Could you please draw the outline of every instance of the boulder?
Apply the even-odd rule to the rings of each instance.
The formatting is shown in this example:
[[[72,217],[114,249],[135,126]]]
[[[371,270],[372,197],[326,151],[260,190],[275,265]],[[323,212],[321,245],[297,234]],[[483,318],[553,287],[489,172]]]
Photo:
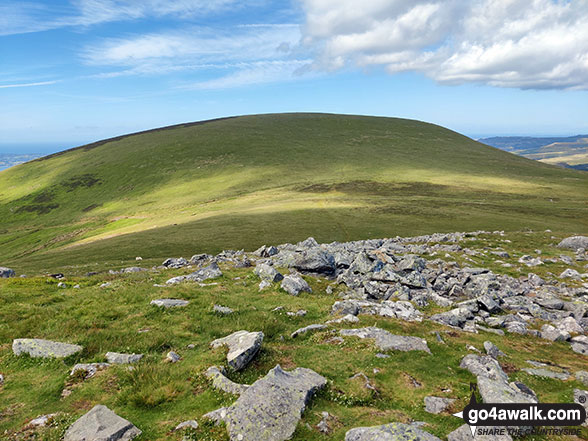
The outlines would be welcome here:
[[[485,341],[484,344],[483,344],[487,354],[496,359],[499,357],[505,356],[505,354],[496,346],[491,342],[489,341]]]
[[[558,329],[550,325],[546,324],[542,326],[540,334],[542,338],[552,341],[566,341],[570,339],[570,335],[568,332]]]
[[[546,369],[528,368],[521,369],[530,375],[561,380],[564,381],[570,378],[570,375],[566,372],[557,372],[550,370]]]
[[[327,380],[312,370],[304,368],[298,368],[290,372],[286,372],[278,365],[267,373],[267,375],[250,386],[231,407],[225,410],[224,420],[231,440],[248,441],[282,441],[290,439],[295,431],[298,423],[307,404],[315,393],[326,385]]]
[[[87,413],[73,423],[66,432],[63,439],[65,441],[129,441],[143,433],[130,422],[119,416],[105,406],[101,405],[96,405]]]
[[[6,278],[15,277],[15,271],[9,268],[4,267],[0,267],[0,278]]]
[[[312,292],[312,290],[308,284],[300,275],[296,274],[289,274],[284,277],[281,283],[281,288],[285,290],[289,294],[296,296],[301,292]]]
[[[162,264],[164,267],[171,268],[180,268],[188,265],[188,262],[185,258],[182,257],[178,258],[169,258],[165,260]]]
[[[247,390],[250,386],[248,385],[236,383],[232,381],[226,377],[226,373],[223,369],[216,366],[212,366],[205,371],[205,376],[212,381],[212,384],[214,388],[224,391],[224,392],[236,395],[240,395]]]
[[[453,327],[463,328],[468,320],[472,320],[474,316],[471,310],[467,308],[459,307],[446,312],[435,314],[429,318],[430,320]]]
[[[269,265],[264,263],[260,263],[255,267],[254,273],[263,280],[273,283],[281,281],[285,277],[273,267]]]
[[[151,305],[153,305],[166,308],[181,307],[187,306],[189,303],[189,301],[181,299],[155,299],[150,302]]]
[[[557,246],[558,248],[569,249],[575,251],[582,249],[588,249],[588,237],[584,236],[573,236],[563,239]]]
[[[375,345],[382,351],[394,350],[403,351],[423,351],[430,353],[426,340],[416,337],[395,335],[382,329],[375,327],[365,327],[367,328],[351,329],[343,329],[339,331],[342,336],[353,336],[365,339],[375,339]]]
[[[213,312],[223,315],[229,315],[235,312],[234,311],[232,308],[223,306],[222,305],[214,304],[213,307]]]
[[[300,271],[307,272],[331,275],[335,272],[336,266],[334,256],[318,247],[316,247],[304,251],[296,255],[291,265],[294,268]]]
[[[27,354],[32,357],[47,358],[64,358],[77,353],[83,350],[81,346],[73,344],[64,343],[40,339],[33,339],[26,338],[22,339],[17,339],[13,340],[12,349],[15,355]]]
[[[577,271],[569,268],[565,270],[560,274],[559,278],[570,278],[579,280],[582,278],[581,274]]]
[[[217,278],[222,276],[223,274],[216,262],[214,262],[209,265],[194,272],[186,276],[178,276],[173,278],[166,281],[166,284],[174,284],[179,283],[185,281],[198,282],[202,282],[206,280]]]
[[[143,354],[131,354],[111,352],[106,352],[105,356],[108,362],[112,364],[129,364],[136,363],[143,358]]]
[[[423,430],[412,425],[400,423],[391,423],[379,426],[354,428],[348,431],[345,437],[345,441],[419,441],[441,441],[440,439]]]
[[[227,357],[227,361],[230,367],[237,371],[241,370],[247,366],[247,365],[257,353],[261,347],[264,335],[263,332],[249,332],[245,330],[240,330],[226,337],[214,340],[210,345],[214,348],[217,348],[223,346],[228,346],[229,350]]]

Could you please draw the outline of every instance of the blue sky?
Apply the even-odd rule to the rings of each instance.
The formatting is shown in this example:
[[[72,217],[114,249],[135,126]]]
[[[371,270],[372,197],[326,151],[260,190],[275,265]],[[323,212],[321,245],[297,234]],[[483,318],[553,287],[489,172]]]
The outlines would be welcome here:
[[[588,3],[582,0],[311,0],[282,1],[256,0],[96,0],[0,1],[0,152],[52,151],[130,132],[183,122],[240,114],[313,111],[405,117],[437,123],[473,137],[513,134],[532,135],[571,135],[588,132]]]

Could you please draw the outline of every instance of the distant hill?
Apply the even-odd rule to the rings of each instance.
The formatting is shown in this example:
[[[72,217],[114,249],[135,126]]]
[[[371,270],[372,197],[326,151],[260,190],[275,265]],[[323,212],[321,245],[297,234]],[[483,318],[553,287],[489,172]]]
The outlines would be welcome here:
[[[480,139],[479,142],[516,154],[547,163],[559,165],[580,170],[588,170],[588,135],[578,135],[570,137],[548,137],[544,138],[526,137],[495,137]]]
[[[105,140],[29,162],[0,172],[0,264],[18,269],[58,267],[143,257],[189,256],[198,252],[215,252],[232,247],[253,249],[263,244],[302,240],[311,235],[324,242],[461,230],[491,229],[521,230],[526,228],[588,233],[588,174],[540,163],[490,147],[438,126],[413,120],[325,114],[276,114],[238,117],[179,125]]]

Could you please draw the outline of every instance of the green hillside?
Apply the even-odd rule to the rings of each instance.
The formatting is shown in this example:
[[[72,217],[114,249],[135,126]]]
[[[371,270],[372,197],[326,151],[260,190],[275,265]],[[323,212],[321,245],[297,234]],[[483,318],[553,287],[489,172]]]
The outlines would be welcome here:
[[[459,230],[491,229],[520,230],[526,228],[570,232],[588,232],[588,174],[535,162],[484,145],[439,126],[403,119],[317,114],[280,114],[247,116],[180,125],[107,140],[47,157],[0,172],[0,264],[22,271],[51,270],[67,266],[127,260],[139,255],[157,260],[170,255],[189,255],[199,252],[215,252],[227,247],[252,249],[264,243],[292,242],[312,235],[320,241],[345,240]]]

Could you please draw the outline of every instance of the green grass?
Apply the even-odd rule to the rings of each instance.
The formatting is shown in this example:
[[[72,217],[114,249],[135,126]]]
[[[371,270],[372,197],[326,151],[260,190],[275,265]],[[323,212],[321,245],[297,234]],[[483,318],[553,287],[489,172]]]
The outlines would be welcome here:
[[[363,315],[359,324],[335,326],[331,329],[292,339],[288,336],[297,328],[331,319],[329,312],[342,286],[332,295],[326,294],[326,287],[331,281],[306,277],[314,292],[292,297],[280,290],[278,285],[260,293],[257,288],[259,281],[251,269],[237,269],[222,265],[224,274],[217,285],[203,287],[190,283],[161,288],[152,286],[187,270],[173,270],[122,275],[71,276],[66,280],[68,289],[59,289],[55,280],[42,277],[0,279],[0,372],[7,378],[0,392],[0,433],[8,440],[24,439],[23,427],[29,420],[43,414],[61,412],[54,426],[38,433],[38,440],[58,440],[68,424],[97,404],[104,404],[139,427],[144,433],[140,440],[181,440],[183,434],[170,432],[181,420],[200,419],[204,413],[233,403],[236,398],[213,390],[202,374],[210,365],[225,365],[225,350],[210,350],[208,345],[213,340],[238,330],[263,331],[265,335],[262,350],[244,371],[230,376],[235,382],[252,383],[278,363],[288,370],[298,367],[309,367],[327,378],[330,385],[315,398],[305,412],[293,441],[341,440],[349,428],[394,422],[425,421],[428,431],[442,438],[460,425],[460,420],[448,414],[432,415],[424,411],[423,400],[426,395],[444,396],[457,399],[453,410],[462,410],[469,400],[469,384],[476,378],[458,366],[469,344],[483,350],[484,340],[490,340],[508,355],[502,361],[512,380],[520,380],[536,391],[542,402],[570,402],[574,388],[585,387],[573,379],[564,382],[529,376],[519,369],[530,366],[524,360],[554,361],[571,372],[586,368],[588,358],[572,352],[568,344],[550,342],[532,337],[507,334],[504,338],[490,333],[471,334],[452,330],[432,322],[413,323]],[[473,265],[505,272],[488,251],[502,246],[511,255],[510,262],[516,265],[507,271],[515,277],[530,271],[515,263],[521,255],[541,248],[543,257],[562,254],[554,245],[562,237],[549,233],[523,233],[483,236],[463,244],[480,252]],[[327,340],[341,327],[361,327],[374,325],[398,334],[419,336],[427,339],[432,354],[391,352],[388,359],[376,359],[377,350],[367,341],[348,337],[342,345],[329,344]],[[64,360],[43,360],[13,356],[11,349],[12,339],[26,337],[46,338],[83,345],[84,352]],[[75,362],[103,361],[106,351],[145,353],[144,359],[130,372],[123,366],[112,367],[85,381],[67,377]],[[227,440],[226,431],[204,424],[188,436],[195,440]],[[149,305],[150,300],[163,297],[190,299],[188,307],[168,310]],[[337,417],[336,430],[328,437],[313,428],[320,421],[323,410]],[[560,263],[549,263],[531,270],[548,280],[568,266]],[[369,393],[349,377],[363,371],[378,388],[378,394]],[[214,303],[229,306],[236,311],[234,315],[223,316],[212,312]],[[165,355],[171,349],[183,356],[178,364],[164,363]],[[308,310],[306,317],[288,317],[285,311]],[[438,343],[432,331],[439,331],[447,344]],[[68,397],[60,398],[64,386],[73,391]],[[419,389],[411,385],[410,377],[422,384]],[[98,287],[105,281],[113,283],[108,289]],[[462,255],[456,254],[451,256],[463,265]],[[285,312],[272,312],[276,306],[284,306]],[[430,314],[441,308],[431,307],[425,311]],[[81,289],[70,288],[80,283]]]
[[[588,228],[588,174],[534,162],[481,144],[441,127],[412,120],[320,114],[282,114],[249,116],[178,126],[106,141],[14,167],[0,173],[0,263],[22,272],[56,271],[71,266],[132,259],[137,256],[160,259],[172,255],[219,251],[224,248],[255,248],[264,243],[279,243],[313,236],[322,241],[343,240],[460,230],[501,229],[516,231],[527,228],[584,234]]]

